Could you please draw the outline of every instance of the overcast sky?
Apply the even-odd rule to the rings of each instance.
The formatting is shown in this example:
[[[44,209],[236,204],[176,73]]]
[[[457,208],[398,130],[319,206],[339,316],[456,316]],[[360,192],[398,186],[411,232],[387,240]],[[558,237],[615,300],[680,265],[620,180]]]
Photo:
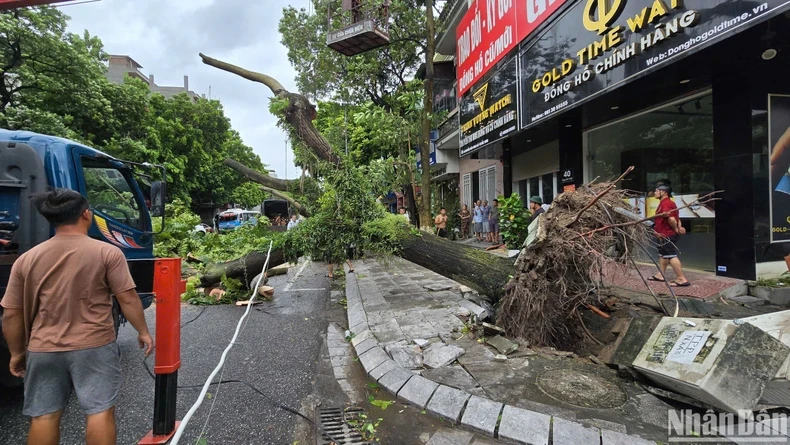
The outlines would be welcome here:
[[[221,101],[233,127],[240,132],[243,139],[280,178],[296,178],[300,173],[292,163],[293,155],[289,146],[286,160],[285,133],[276,127],[276,120],[268,111],[270,92],[267,88],[205,65],[200,60],[198,52],[257,71],[272,75],[290,90],[294,90],[294,73],[290,65],[277,28],[284,5],[308,8],[309,0],[102,0],[98,2],[66,6],[61,9],[72,17],[69,30],[79,34],[85,29],[100,37],[108,53],[129,55],[143,66],[142,70],[145,75],[154,74],[157,85],[178,86],[183,85],[183,75],[189,75],[190,89],[199,94],[209,95]]]

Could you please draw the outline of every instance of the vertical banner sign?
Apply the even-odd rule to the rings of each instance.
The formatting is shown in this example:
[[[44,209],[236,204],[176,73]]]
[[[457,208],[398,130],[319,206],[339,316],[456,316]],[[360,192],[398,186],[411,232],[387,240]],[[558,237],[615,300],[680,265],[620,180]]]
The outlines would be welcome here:
[[[769,166],[771,237],[771,243],[790,242],[790,96],[784,95],[769,95]]]
[[[516,13],[515,0],[474,0],[456,29],[457,49],[456,47],[458,95],[461,96],[482,78],[484,74],[513,49],[519,42],[516,35]]]

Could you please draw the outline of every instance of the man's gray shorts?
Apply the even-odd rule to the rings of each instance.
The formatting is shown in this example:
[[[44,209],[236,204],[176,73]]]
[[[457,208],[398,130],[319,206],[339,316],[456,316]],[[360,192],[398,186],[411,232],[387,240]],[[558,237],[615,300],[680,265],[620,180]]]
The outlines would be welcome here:
[[[24,403],[23,414],[32,417],[38,417],[65,409],[73,389],[76,393],[80,406],[86,415],[96,414],[112,408],[116,402],[122,381],[120,354],[120,348],[115,341],[107,345],[95,348],[63,352],[27,352],[26,372],[24,382]]]

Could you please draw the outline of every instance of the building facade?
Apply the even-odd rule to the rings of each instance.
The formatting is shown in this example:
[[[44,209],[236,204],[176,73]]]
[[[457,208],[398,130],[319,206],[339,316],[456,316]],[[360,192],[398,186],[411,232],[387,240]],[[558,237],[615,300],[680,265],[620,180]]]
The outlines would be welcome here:
[[[685,265],[745,280],[786,271],[783,258],[790,239],[790,84],[786,81],[790,66],[790,2],[779,0],[760,2],[709,0],[612,0],[523,0],[496,3],[491,11],[486,1],[455,2],[449,28],[437,39],[441,48],[455,55],[457,79],[460,173],[473,193],[462,192],[462,199],[473,199],[484,191],[482,159],[494,158],[492,166],[502,170],[501,194],[518,193],[525,200],[537,194],[547,203],[560,193],[577,189],[590,181],[616,178],[630,166],[635,168],[622,185],[635,193],[631,203],[639,213],[653,215],[657,202],[651,196],[657,180],[670,179],[679,207],[717,190],[718,201],[681,210],[681,220],[688,233],[678,242]]]
[[[155,83],[155,78],[153,74],[147,76],[140,70],[144,67],[130,57],[125,55],[110,55],[107,69],[105,76],[109,81],[118,84],[123,84],[125,76],[140,79],[148,85],[151,92],[160,94],[167,98],[171,98],[181,93],[185,93],[195,101],[200,97],[197,94],[189,89],[189,80],[187,75],[183,75],[183,86],[160,86]]]

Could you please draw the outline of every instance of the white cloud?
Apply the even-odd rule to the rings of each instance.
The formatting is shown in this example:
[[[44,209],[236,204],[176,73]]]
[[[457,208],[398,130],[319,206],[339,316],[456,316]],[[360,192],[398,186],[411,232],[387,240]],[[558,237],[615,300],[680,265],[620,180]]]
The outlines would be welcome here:
[[[264,72],[276,78],[289,90],[295,90],[294,73],[287,58],[287,50],[282,46],[278,26],[283,7],[289,4],[306,8],[309,0],[102,0],[98,2],[63,7],[63,11],[71,16],[69,30],[78,34],[86,29],[101,38],[108,53],[129,55],[144,67],[142,71],[147,75],[154,74],[157,85],[183,85],[183,75],[189,75],[190,89],[199,94],[209,95],[221,101],[233,126],[269,167],[281,177],[296,178],[302,173],[292,164],[293,154],[289,148],[286,161],[285,133],[276,126],[276,120],[268,111],[270,93],[267,88],[202,64],[198,52],[257,71]]]

